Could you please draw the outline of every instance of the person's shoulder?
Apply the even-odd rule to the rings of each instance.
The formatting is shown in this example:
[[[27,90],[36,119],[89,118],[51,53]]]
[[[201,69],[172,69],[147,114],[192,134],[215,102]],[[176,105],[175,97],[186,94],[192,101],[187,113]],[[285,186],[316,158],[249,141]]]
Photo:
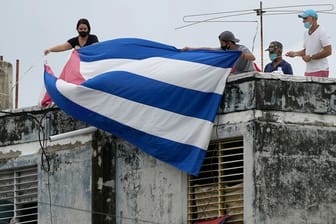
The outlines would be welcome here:
[[[78,40],[78,36],[74,37],[73,37],[68,40],[68,42],[78,41],[76,40]]]
[[[97,38],[97,35],[93,34],[89,34],[89,37]]]
[[[67,41],[74,49],[76,45],[79,45],[78,38],[78,36],[71,38]]]
[[[328,32],[323,26],[319,25],[317,29],[317,31],[321,34],[327,35]]]
[[[317,29],[323,31],[325,31],[326,30],[324,26],[319,24],[318,25]]]
[[[282,58],[281,64],[284,65],[286,65],[289,66],[287,65],[291,66],[291,64],[285,60],[283,59]]]
[[[97,36],[93,34],[89,34],[88,40],[92,43],[99,42],[98,37]]]
[[[249,48],[244,45],[240,44],[237,44],[238,48],[237,49],[244,52],[248,52],[251,53],[249,49]]]
[[[282,59],[281,64],[289,64],[289,62],[288,62],[284,59]]]
[[[266,64],[264,68],[264,72],[272,72],[272,62],[271,62],[267,64]]]

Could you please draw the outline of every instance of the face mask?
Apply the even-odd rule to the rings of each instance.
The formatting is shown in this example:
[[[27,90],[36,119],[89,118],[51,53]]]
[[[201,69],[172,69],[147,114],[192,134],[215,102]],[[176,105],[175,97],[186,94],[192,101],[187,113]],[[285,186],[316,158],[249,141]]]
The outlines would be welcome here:
[[[81,37],[84,37],[88,35],[88,32],[84,31],[80,31],[79,34]]]
[[[222,51],[223,50],[229,50],[230,46],[227,44],[223,46],[221,46]]]
[[[277,58],[278,58],[278,55],[275,53],[271,53],[270,55],[269,53],[269,58],[272,62],[273,61]]]
[[[312,25],[310,22],[306,22],[305,21],[304,26],[306,29],[310,29]]]

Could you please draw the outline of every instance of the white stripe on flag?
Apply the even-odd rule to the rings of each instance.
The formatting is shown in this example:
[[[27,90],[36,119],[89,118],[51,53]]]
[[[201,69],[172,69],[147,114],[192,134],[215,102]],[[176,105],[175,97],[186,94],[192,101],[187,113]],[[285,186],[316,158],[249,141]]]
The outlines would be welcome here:
[[[223,68],[180,60],[176,60],[158,57],[141,60],[128,60],[128,64],[124,58],[120,61],[123,65],[117,66],[119,59],[103,60],[92,62],[80,62],[80,72],[84,77],[86,79],[90,79],[105,72],[112,71],[125,71],[163,82],[181,87],[204,92],[214,92],[218,94],[222,94],[224,89],[227,75],[231,72],[231,68]],[[95,73],[100,72],[102,73]]]
[[[213,125],[213,123],[205,120],[182,115],[132,101],[113,95],[103,92],[95,90],[79,85],[68,83],[62,80],[58,80],[56,83],[57,88],[65,97],[83,107],[123,124],[146,133],[170,140],[195,146],[203,149],[207,148]]]
[[[84,78],[86,80],[93,78],[98,75],[100,75],[103,73],[113,70],[118,67],[127,63],[133,62],[138,60],[130,59],[121,59],[117,58],[119,59],[109,59],[87,62],[80,61],[80,72],[81,74]]]

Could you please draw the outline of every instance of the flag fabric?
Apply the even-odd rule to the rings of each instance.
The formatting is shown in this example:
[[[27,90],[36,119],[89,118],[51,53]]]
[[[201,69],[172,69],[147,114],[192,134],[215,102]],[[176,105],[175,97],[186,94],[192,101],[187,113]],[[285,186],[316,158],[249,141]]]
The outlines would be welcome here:
[[[79,70],[79,66],[80,60],[79,62],[79,57],[75,56],[70,58],[72,59],[68,61],[64,67],[59,77],[59,79],[61,79],[68,82],[76,84],[79,84],[86,80],[84,78],[80,73]],[[46,92],[41,100],[41,102],[40,103],[42,107],[45,107],[53,104],[53,101],[48,93],[49,92]],[[54,75],[53,71],[49,68],[49,70],[48,68],[49,74]]]
[[[194,224],[225,224],[229,217],[228,215],[224,215],[224,216],[217,218],[209,220],[199,221],[198,221]]]
[[[44,79],[46,88],[53,101],[64,111],[74,117],[96,127],[109,132],[133,144],[145,152],[175,167],[193,175],[197,175],[203,162],[209,142],[217,110],[225,87],[226,79],[230,72],[232,66],[242,53],[238,51],[214,51],[206,50],[182,51],[172,46],[148,40],[133,38],[121,38],[102,42],[73,51],[71,56],[64,69],[60,78],[54,76],[49,66],[45,65]]]
[[[257,72],[262,72],[262,71],[258,65],[254,62],[253,64],[254,68]]]

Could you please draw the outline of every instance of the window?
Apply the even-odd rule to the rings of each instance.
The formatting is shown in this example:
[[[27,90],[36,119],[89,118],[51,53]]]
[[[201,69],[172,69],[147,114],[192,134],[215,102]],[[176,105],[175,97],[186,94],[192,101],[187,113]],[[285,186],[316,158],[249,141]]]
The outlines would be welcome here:
[[[30,166],[32,167],[27,167],[2,171],[0,171],[0,224],[9,224],[7,223],[16,224],[28,224],[38,223],[38,185],[37,170],[37,166]]]
[[[211,220],[222,217],[226,217],[227,223],[238,224],[243,224],[243,142],[243,138],[240,137],[211,142],[208,148],[207,154],[202,167],[198,176],[189,176],[188,181],[188,224],[201,223],[205,223]]]

